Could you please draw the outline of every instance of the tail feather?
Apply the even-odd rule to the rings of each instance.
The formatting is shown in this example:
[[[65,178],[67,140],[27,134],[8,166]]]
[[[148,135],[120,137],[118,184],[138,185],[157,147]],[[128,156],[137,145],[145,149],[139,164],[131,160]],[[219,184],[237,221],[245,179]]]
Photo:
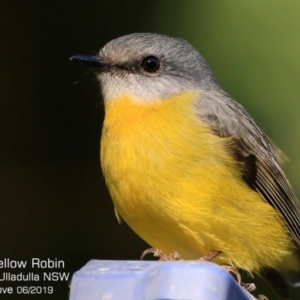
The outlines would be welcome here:
[[[282,273],[285,279],[288,283],[290,285],[293,287],[300,287],[300,271],[292,270],[283,270]],[[300,245],[298,245],[295,241],[294,244],[296,248],[293,253],[293,256],[297,258],[299,267],[300,265]]]
[[[289,300],[290,298],[290,294],[289,287],[285,278],[285,275],[283,275],[274,269],[272,268],[265,268],[260,274],[278,295],[282,300]]]
[[[290,286],[291,285],[293,287],[300,287],[300,272],[292,271],[284,271],[282,272],[283,276]]]

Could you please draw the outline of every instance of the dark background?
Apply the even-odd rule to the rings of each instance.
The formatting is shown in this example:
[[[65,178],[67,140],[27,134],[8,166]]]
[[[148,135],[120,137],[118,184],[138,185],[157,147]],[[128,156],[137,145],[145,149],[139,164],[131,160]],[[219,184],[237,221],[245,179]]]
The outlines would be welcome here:
[[[92,73],[69,61],[69,57],[75,54],[95,54],[108,40],[133,32],[156,32],[185,38],[191,42],[207,59],[223,87],[235,98],[246,107],[264,130],[292,161],[284,167],[298,195],[300,195],[299,171],[300,163],[300,111],[299,94],[300,62],[299,58],[300,44],[300,3],[296,1],[267,0],[259,2],[247,0],[208,1],[168,1],[164,0],[140,1],[87,0],[83,1],[11,1],[1,0],[0,5],[0,174],[0,234],[1,238],[0,259],[6,258],[30,261],[32,257],[58,259],[64,260],[66,264],[65,272],[75,272],[91,259],[138,259],[147,246],[125,225],[120,226],[115,218],[112,204],[104,183],[99,164],[99,139],[104,114],[98,84]],[[66,282],[55,283],[55,294],[41,299],[68,299],[68,286]],[[272,296],[271,292],[259,283],[259,292]],[[10,299],[29,298],[25,296],[13,295]],[[14,284],[1,282],[1,286]]]

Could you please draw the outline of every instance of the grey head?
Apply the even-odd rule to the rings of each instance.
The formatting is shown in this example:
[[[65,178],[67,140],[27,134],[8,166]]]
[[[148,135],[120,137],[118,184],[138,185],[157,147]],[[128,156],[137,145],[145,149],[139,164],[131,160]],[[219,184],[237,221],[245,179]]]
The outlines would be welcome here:
[[[204,58],[199,54],[197,50],[186,41],[182,39],[151,33],[135,33],[120,37],[107,43],[100,51],[96,57],[74,56],[73,59],[83,63],[93,65],[96,69],[96,73],[100,82],[105,101],[109,101],[120,96],[128,94],[137,101],[153,101],[159,99],[164,99],[187,90],[210,90],[219,89],[218,84],[212,72]]]

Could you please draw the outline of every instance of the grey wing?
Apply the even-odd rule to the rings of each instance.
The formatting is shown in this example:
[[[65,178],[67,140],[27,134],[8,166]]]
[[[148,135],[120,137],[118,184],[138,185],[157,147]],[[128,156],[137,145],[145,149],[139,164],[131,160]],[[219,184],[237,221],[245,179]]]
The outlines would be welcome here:
[[[259,128],[243,107],[223,92],[202,92],[196,104],[196,110],[202,120],[206,121],[216,134],[222,137],[233,137],[236,144],[236,159],[242,163],[243,167],[242,175],[247,184],[259,193],[265,201],[275,208],[282,216],[288,229],[296,242],[300,247],[300,205],[287,178],[281,169],[276,156],[276,152],[269,139]]]

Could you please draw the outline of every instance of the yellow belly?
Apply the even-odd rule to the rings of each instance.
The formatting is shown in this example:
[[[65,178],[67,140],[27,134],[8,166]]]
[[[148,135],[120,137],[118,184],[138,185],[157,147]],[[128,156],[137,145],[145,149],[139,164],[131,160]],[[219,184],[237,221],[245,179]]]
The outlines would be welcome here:
[[[197,259],[213,250],[221,250],[222,254],[215,259],[217,263],[234,265],[249,272],[256,272],[264,266],[279,267],[284,263],[286,268],[293,268],[295,262],[290,253],[293,247],[289,235],[276,211],[270,206],[242,180],[238,165],[231,155],[231,138],[220,138],[212,133],[208,127],[202,122],[193,110],[193,100],[197,96],[197,92],[188,92],[166,100],[148,104],[134,104],[125,96],[119,99],[115,99],[105,104],[106,115],[101,140],[101,163],[108,188],[117,211],[125,221],[136,233],[153,247],[161,249],[166,253],[177,250],[184,259]]]

